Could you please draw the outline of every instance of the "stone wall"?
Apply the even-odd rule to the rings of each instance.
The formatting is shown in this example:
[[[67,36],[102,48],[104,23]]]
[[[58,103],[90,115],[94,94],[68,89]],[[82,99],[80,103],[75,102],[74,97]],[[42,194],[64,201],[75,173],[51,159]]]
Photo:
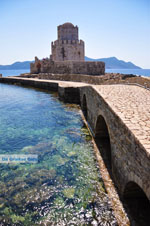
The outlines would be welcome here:
[[[41,73],[37,74],[23,74],[22,77],[34,77],[32,78],[36,77],[40,79],[55,80],[66,81],[79,82],[93,84],[101,84],[105,81],[104,79],[105,75],[97,76],[98,75],[93,76],[89,75],[75,74],[60,74],[44,73]]]
[[[58,83],[56,82],[47,82],[39,80],[30,79],[26,78],[12,77],[4,77],[0,78],[0,83],[6,83],[11,84],[20,85],[28,87],[32,87],[48,90],[54,91],[58,91]]]
[[[55,62],[48,59],[46,59],[41,61],[37,60],[33,63],[30,65],[30,70],[32,74],[37,73],[38,73],[38,67],[37,67],[39,63],[41,64],[40,71],[41,73],[45,73],[62,74],[77,74],[96,75],[104,75],[105,73],[105,64],[104,62],[100,62],[90,61],[91,62],[65,61]]]
[[[69,60],[76,61],[84,61],[84,42],[81,40],[57,40],[54,42],[52,42],[51,46],[52,52],[51,59],[54,61],[65,61]]]
[[[47,73],[31,74],[27,73],[29,74],[22,74],[21,77],[29,77],[34,78],[36,77],[40,79],[57,80],[63,81],[67,81],[80,82],[85,83],[98,85],[107,84],[114,84],[125,83],[127,79],[127,82],[128,82],[127,78],[128,78],[129,75],[113,74],[111,74],[105,73],[105,75],[97,76],[98,75],[92,76],[92,75],[74,74],[57,74]],[[134,78],[137,76],[133,75],[130,75],[130,78]],[[150,83],[150,80],[149,81]]]

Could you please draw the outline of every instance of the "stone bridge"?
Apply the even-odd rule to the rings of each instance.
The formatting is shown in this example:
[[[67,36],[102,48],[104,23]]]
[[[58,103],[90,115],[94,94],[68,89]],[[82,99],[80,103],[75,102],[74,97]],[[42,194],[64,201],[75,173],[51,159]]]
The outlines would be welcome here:
[[[138,198],[145,194],[150,201],[150,91],[137,86],[125,85],[103,85],[99,86],[87,86],[80,88],[80,94],[81,106],[85,116],[93,132],[97,144],[103,155],[110,172],[121,194],[125,197],[130,197],[134,196]],[[104,149],[102,145],[102,144],[104,144]]]

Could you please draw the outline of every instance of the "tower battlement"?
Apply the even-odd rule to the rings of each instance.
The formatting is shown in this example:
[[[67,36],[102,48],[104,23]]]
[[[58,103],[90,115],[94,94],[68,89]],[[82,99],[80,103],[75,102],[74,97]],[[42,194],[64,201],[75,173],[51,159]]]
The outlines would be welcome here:
[[[73,44],[84,45],[84,41],[82,40],[55,40],[57,41],[51,42],[51,46],[53,47],[56,46],[60,44]]]

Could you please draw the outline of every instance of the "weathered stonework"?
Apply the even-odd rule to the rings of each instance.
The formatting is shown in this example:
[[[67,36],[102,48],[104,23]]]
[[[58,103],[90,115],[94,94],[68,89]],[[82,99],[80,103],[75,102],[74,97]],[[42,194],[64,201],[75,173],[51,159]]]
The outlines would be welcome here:
[[[65,24],[58,26],[58,40],[55,40],[57,41],[51,43],[51,47],[52,51],[51,59],[54,61],[84,61],[84,43],[81,39],[79,42],[78,35],[78,27],[70,23],[65,23]]]
[[[65,23],[65,24],[58,26],[58,40],[78,40],[78,27],[73,25],[72,23]]]
[[[74,74],[100,75],[100,72],[103,76],[105,73],[105,64],[102,62],[94,62],[96,61],[91,62],[87,62],[69,61],[64,61],[56,62],[46,59],[41,62],[41,67],[40,72],[43,73],[49,73],[49,72],[53,74]],[[36,59],[34,64],[31,64],[31,69],[32,73],[37,73],[37,66],[40,60]],[[46,75],[43,74],[43,78],[45,78]]]
[[[84,43],[83,41],[78,39],[78,27],[70,23],[65,23],[65,24],[58,26],[58,40],[57,40],[51,44],[52,52],[52,56],[51,54],[50,58],[46,58],[42,60],[39,60],[36,56],[35,58],[35,62],[30,64],[30,70],[32,74],[37,73],[43,73],[64,74],[75,74],[96,75],[104,75],[105,73],[105,63],[103,62],[91,62],[93,61],[85,62],[84,60],[85,56],[84,51]]]
[[[68,40],[57,40],[54,42],[52,42],[51,46],[52,52],[51,59],[54,61],[65,61],[69,60],[76,61],[84,61],[84,42],[81,40],[72,40],[74,41]]]

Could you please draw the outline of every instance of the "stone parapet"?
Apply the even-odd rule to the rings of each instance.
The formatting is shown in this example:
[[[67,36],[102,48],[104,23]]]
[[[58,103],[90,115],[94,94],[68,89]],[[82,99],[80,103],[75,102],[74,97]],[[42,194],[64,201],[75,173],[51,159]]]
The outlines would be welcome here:
[[[53,42],[51,42],[51,46],[54,47],[60,44],[74,44],[83,45],[84,43],[84,41],[82,40],[57,40]]]

